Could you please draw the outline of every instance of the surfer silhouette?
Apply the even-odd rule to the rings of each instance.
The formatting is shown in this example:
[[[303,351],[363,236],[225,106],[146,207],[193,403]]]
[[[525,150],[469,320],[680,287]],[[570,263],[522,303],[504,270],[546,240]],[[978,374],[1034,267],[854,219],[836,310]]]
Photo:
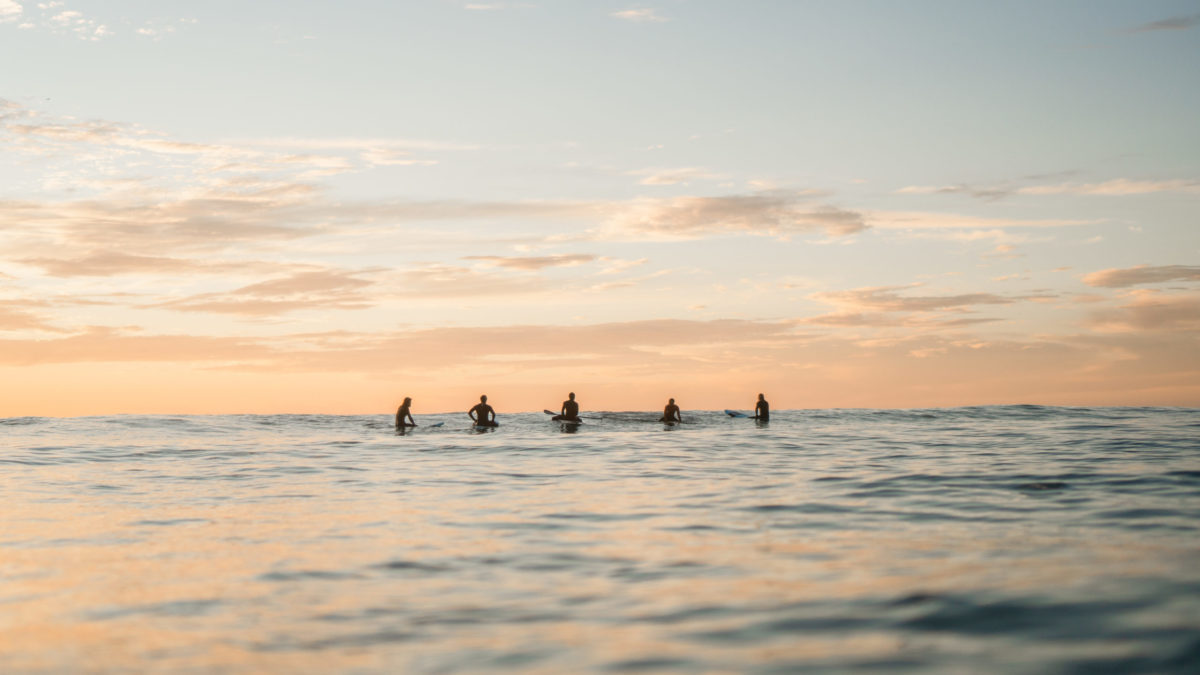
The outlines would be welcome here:
[[[417,426],[410,413],[410,407],[413,400],[409,397],[405,397],[402,403],[398,408],[395,419],[395,425],[397,429],[410,426]]]
[[[556,421],[562,421],[579,422],[579,405],[575,400],[575,393],[571,392],[568,399],[562,403],[560,414],[551,418]]]
[[[675,399],[670,397],[668,404],[665,406],[663,416],[660,420],[661,422],[668,423],[682,422],[680,408],[675,403]]]
[[[762,421],[769,421],[770,414],[769,403],[765,400],[764,395],[760,392],[755,408],[755,412],[754,419]]]
[[[476,426],[482,426],[493,427],[498,425],[495,421],[495,414],[493,408],[487,404],[487,395],[481,395],[480,399],[480,403],[471,408],[468,414]]]

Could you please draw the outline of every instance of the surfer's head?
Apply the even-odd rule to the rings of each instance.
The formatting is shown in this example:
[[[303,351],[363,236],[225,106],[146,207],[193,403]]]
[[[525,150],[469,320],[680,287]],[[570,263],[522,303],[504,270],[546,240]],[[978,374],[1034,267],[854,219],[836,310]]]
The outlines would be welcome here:
[[[403,402],[406,406],[407,405],[411,404],[412,400],[411,397],[405,397]]]
[[[570,400],[574,400],[575,396],[575,394],[574,392],[570,392],[569,394],[569,398]]]
[[[485,395],[481,395],[480,398],[481,403],[486,403],[487,399],[487,396]]]
[[[673,404],[675,403],[675,399],[674,398],[670,398],[669,400],[669,404]]]

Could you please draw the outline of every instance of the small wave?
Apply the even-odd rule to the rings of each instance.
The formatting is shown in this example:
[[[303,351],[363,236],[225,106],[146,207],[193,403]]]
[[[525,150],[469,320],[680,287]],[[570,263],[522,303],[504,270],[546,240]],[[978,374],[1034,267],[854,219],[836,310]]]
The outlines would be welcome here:
[[[1039,481],[1035,482],[1024,483],[1014,486],[1015,489],[1025,491],[1041,491],[1062,490],[1068,487],[1067,483],[1059,481]]]
[[[41,424],[47,421],[50,418],[38,417],[17,417],[13,418],[0,418],[0,426],[27,426]]]

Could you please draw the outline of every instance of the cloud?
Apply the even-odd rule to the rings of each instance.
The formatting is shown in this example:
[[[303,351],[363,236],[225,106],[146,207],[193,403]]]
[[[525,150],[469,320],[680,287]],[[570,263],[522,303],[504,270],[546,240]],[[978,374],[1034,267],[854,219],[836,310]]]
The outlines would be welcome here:
[[[1151,181],[1119,178],[1099,183],[1066,183],[1025,187],[1015,191],[1019,194],[1038,195],[1056,195],[1060,194],[1077,195],[1121,196],[1168,192],[1200,193],[1200,180],[1182,179]]]
[[[85,16],[79,11],[64,9],[48,17],[45,21],[51,28],[72,33],[81,39],[91,41],[97,41],[105,37],[112,35],[112,31],[104,24],[94,19]],[[48,3],[43,9],[57,8],[62,3]]]
[[[364,161],[373,166],[429,166],[438,164],[438,160],[426,159],[419,159],[412,157],[410,153],[403,151],[384,148],[372,148],[362,151],[360,156]]]
[[[535,5],[528,3],[469,3],[465,5],[463,9],[475,11],[495,11],[509,9],[526,9],[535,7]]]
[[[1180,265],[1158,266],[1139,265],[1131,268],[1115,269],[1107,269],[1091,273],[1083,277],[1083,281],[1087,284],[1094,287],[1123,288],[1143,284],[1162,283],[1176,281],[1200,281],[1200,266],[1188,266]]]
[[[609,221],[610,233],[689,238],[714,235],[745,234],[780,236],[804,232],[823,231],[830,235],[841,236],[857,233],[866,229],[867,225],[861,213],[826,205],[813,204],[806,199],[809,195],[803,192],[769,191],[748,194],[717,197],[681,197],[669,199],[637,200],[622,208]]]
[[[1149,32],[1167,30],[1186,30],[1194,27],[1200,24],[1200,13],[1173,17],[1148,23],[1131,29],[1127,32],[1134,33]]]
[[[872,287],[841,291],[817,293],[812,297],[820,301],[852,309],[865,309],[888,312],[925,312],[960,309],[978,305],[1005,305],[1039,296],[1008,297],[987,293],[971,293],[951,295],[937,295],[915,296],[900,295],[899,291],[906,290],[914,286],[895,286],[891,287]]]
[[[40,268],[49,276],[60,277],[103,277],[107,276],[157,274],[161,275],[200,274],[258,273],[280,269],[280,265],[273,263],[251,262],[232,262],[130,254],[111,250],[97,250],[76,258],[51,258],[45,257],[19,258],[15,262]]]
[[[1189,179],[1143,180],[1117,178],[1105,181],[1092,183],[1071,182],[1018,186],[1011,184],[984,186],[965,184],[938,186],[908,186],[895,190],[894,194],[961,194],[985,200],[992,201],[1016,195],[1030,195],[1125,196],[1167,192],[1200,193],[1200,180]]]
[[[830,326],[859,327],[947,328],[994,322],[995,318],[962,316],[980,306],[992,306],[1011,305],[1020,302],[1046,300],[1056,296],[1044,292],[1026,295],[1011,296],[988,293],[968,293],[948,295],[902,295],[901,292],[921,286],[916,284],[908,286],[873,287],[817,293],[810,296],[814,300],[840,307],[835,313],[800,319],[801,323]]]
[[[106,362],[184,362],[243,361],[271,356],[275,351],[268,343],[251,338],[219,337],[175,335],[133,335],[126,331],[104,327],[93,327],[80,334],[49,340],[0,340],[0,365],[26,365],[56,363]]]
[[[22,5],[14,0],[0,0],[0,23],[12,22],[18,20],[23,11]]]
[[[373,138],[351,137],[317,138],[279,137],[275,138],[255,138],[238,140],[234,144],[245,147],[300,149],[328,151],[342,151],[363,152],[383,150],[402,151],[444,151],[463,152],[485,150],[487,146],[474,143],[403,138]]]
[[[156,201],[152,192],[130,199],[87,200],[71,202],[0,201],[0,223],[8,223],[10,231],[41,232],[50,228],[71,244],[90,250],[106,250],[121,246],[132,255],[161,255],[165,251],[226,249],[239,243],[292,239],[314,233],[311,220],[300,213],[301,207],[313,204],[316,189],[309,185],[267,183],[242,190],[226,188],[200,192],[188,197],[172,199],[163,194]]]
[[[36,301],[22,300],[6,300],[0,299],[0,331],[24,331],[29,330],[53,332],[63,332],[62,330],[50,324],[39,314],[30,308],[49,308],[49,303]]]
[[[986,200],[994,200],[1009,196],[1015,191],[1009,187],[979,187],[966,184],[955,184],[957,185],[933,186],[908,186],[900,188],[894,191],[895,194],[964,194],[969,196]]]
[[[943,319],[917,316],[898,317],[892,314],[879,313],[839,312],[801,319],[799,323],[835,327],[920,328],[934,328],[941,329],[997,322],[1001,319],[984,317]]]
[[[482,270],[459,266],[433,263],[399,272],[389,283],[388,291],[393,297],[415,299],[477,298],[507,295],[523,295],[547,292],[553,289],[561,290],[561,286],[552,286],[544,279],[538,276],[516,275],[502,271]]]
[[[657,168],[650,168],[626,172],[628,175],[643,176],[639,184],[653,186],[663,186],[674,185],[694,180],[719,180],[727,178],[727,175],[713,173],[701,168],[691,167],[669,169]]]
[[[1186,332],[1200,334],[1200,294],[1170,295],[1147,289],[1133,291],[1132,301],[1114,310],[1105,310],[1094,312],[1089,319],[1093,327],[1103,332]]]
[[[501,267],[525,270],[538,270],[549,267],[576,266],[596,260],[597,256],[588,254],[564,254],[560,255],[529,257],[478,256],[467,256],[462,259],[485,261]]]
[[[14,151],[51,160],[65,160],[73,178],[86,178],[85,170],[95,173],[123,166],[138,166],[141,174],[156,173],[183,184],[213,181],[226,174],[286,175],[294,180],[305,180],[384,166],[427,166],[437,164],[439,160],[413,155],[419,151],[447,151],[474,148],[479,146],[400,139],[264,139],[224,143],[193,143],[170,139],[165,134],[131,125],[99,120],[78,121],[72,118],[53,118],[10,101],[0,100],[0,139]]]
[[[1048,219],[1028,220],[1004,218],[991,218],[949,213],[890,211],[864,211],[863,215],[875,228],[884,229],[915,230],[938,229],[977,229],[1000,230],[1004,228],[1046,228],[1076,226],[1097,224],[1103,221],[1074,219]]]
[[[286,277],[251,284],[226,293],[205,293],[153,305],[156,307],[187,312],[207,312],[257,317],[272,316],[298,311],[313,310],[317,311],[362,309],[373,306],[377,302],[360,291],[375,284],[374,280],[362,279],[358,275],[372,272],[353,272],[326,269],[296,273]]]
[[[611,16],[620,19],[638,23],[656,23],[670,20],[658,14],[656,9],[650,8],[637,8],[619,11],[612,13]]]

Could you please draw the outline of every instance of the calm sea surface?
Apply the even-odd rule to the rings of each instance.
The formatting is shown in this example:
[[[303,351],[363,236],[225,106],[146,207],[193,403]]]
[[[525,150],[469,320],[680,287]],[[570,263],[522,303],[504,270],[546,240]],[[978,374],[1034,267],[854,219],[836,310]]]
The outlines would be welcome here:
[[[501,415],[501,429],[476,434],[461,414],[416,416],[425,427],[401,437],[391,429],[391,416],[137,416],[0,419],[0,670],[6,673],[71,672],[653,672],[774,673],[867,670],[931,672],[1200,672],[1200,409],[1008,407],[906,410],[779,411],[767,426],[717,413],[692,413],[681,428],[665,428],[648,414],[619,414],[567,429],[541,414]]]

